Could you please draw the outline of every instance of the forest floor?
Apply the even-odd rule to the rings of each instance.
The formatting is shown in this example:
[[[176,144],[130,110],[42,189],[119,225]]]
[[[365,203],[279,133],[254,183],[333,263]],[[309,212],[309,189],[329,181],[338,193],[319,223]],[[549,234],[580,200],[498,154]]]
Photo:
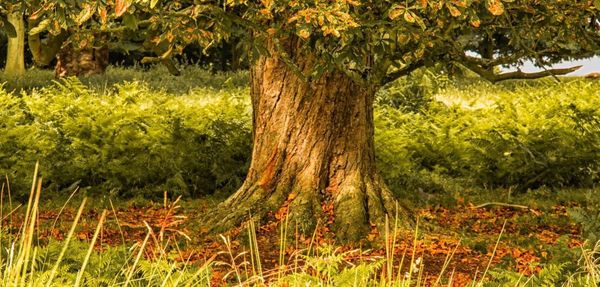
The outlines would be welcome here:
[[[584,247],[581,229],[568,213],[585,204],[585,197],[575,198],[573,194],[597,194],[595,190],[553,192],[554,196],[524,194],[515,196],[509,201],[521,204],[508,204],[486,200],[511,191],[507,190],[492,190],[480,192],[453,199],[440,198],[414,209],[419,224],[414,230],[393,230],[393,223],[388,231],[374,229],[368,239],[356,244],[337,244],[327,231],[327,226],[322,226],[313,234],[295,234],[287,236],[284,243],[281,238],[283,219],[278,222],[265,222],[256,228],[256,247],[261,257],[261,267],[265,272],[264,278],[278,274],[277,270],[293,269],[312,250],[311,256],[340,256],[345,265],[391,259],[400,274],[406,274],[412,266],[413,270],[422,270],[418,277],[431,284],[441,277],[452,277],[453,286],[463,286],[470,282],[480,280],[483,273],[500,268],[528,276],[537,274],[545,264],[572,258],[576,260],[572,251]],[[217,286],[232,282],[231,266],[248,266],[250,258],[248,254],[253,245],[248,239],[249,231],[247,224],[222,236],[207,234],[201,221],[218,199],[209,197],[202,199],[171,202],[133,201],[116,203],[93,200],[83,213],[76,230],[76,238],[85,242],[91,241],[103,208],[108,212],[96,249],[108,246],[131,246],[142,242],[151,227],[155,246],[164,246],[177,261],[203,264],[208,260],[219,262],[213,271],[211,281]],[[56,206],[56,199],[45,205],[42,201],[36,230],[39,242],[65,240],[77,211],[82,196],[75,196],[63,206]],[[2,210],[16,210],[12,213],[4,212],[5,224],[12,224],[11,230],[18,232],[23,219],[19,210],[24,207],[5,205]],[[146,251],[145,257],[157,256],[159,252],[151,248]],[[386,248],[394,252],[386,254]]]

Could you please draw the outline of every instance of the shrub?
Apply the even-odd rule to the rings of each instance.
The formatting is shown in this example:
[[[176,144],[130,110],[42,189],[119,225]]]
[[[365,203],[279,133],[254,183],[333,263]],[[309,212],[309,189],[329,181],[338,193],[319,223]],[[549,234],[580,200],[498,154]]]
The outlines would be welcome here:
[[[77,182],[82,186],[93,186],[101,191],[113,190],[124,196],[139,189],[157,190],[159,195],[164,190],[191,195],[207,194],[219,189],[229,192],[240,185],[246,171],[250,148],[249,108],[244,97],[247,93],[244,89],[232,89],[219,91],[211,89],[197,89],[185,95],[175,97],[164,92],[151,91],[146,85],[139,82],[117,85],[115,93],[99,94],[94,92],[77,80],[67,80],[49,87],[18,95],[0,91],[0,169],[0,173],[10,175],[17,184],[30,177],[23,174],[39,159],[48,182],[58,190]]]
[[[432,105],[429,110],[418,113],[406,113],[387,107],[380,107],[376,112],[376,142],[379,160],[387,176],[393,178],[406,174],[411,170],[427,170],[455,177],[464,177],[483,185],[500,186],[516,186],[522,189],[543,186],[590,186],[598,182],[600,169],[600,97],[596,96],[600,84],[589,81],[579,80],[561,84],[547,84],[543,88],[522,86],[509,89],[500,87],[488,88],[473,96],[476,87],[444,90],[438,97],[460,99],[449,106],[439,103]]]
[[[29,88],[16,92],[7,92],[7,86],[16,86],[15,82],[8,82],[0,93],[0,174],[8,174],[14,183],[25,186],[28,176],[24,174],[38,160],[42,163],[48,183],[57,191],[77,183],[81,186],[92,186],[97,190],[130,196],[145,191],[159,195],[166,189],[173,194],[203,195],[217,191],[232,192],[244,179],[251,152],[251,120],[246,73],[212,75],[195,67],[187,67],[182,78],[174,78],[156,68],[146,72],[130,69],[112,68],[106,75],[49,84],[38,79],[39,71],[20,80],[35,87],[38,83],[45,88]],[[459,190],[464,183],[491,186],[515,186],[522,190],[544,186],[592,186],[600,180],[600,99],[597,94],[600,83],[586,80],[573,80],[560,84],[545,81],[527,82],[511,82],[498,86],[472,81],[452,84],[445,82],[431,89],[438,92],[426,108],[412,109],[390,105],[385,102],[385,95],[393,92],[395,83],[379,94],[380,100],[375,110],[375,144],[379,169],[390,186],[398,192],[420,190],[424,192]],[[131,79],[141,79],[133,82],[122,82]]]
[[[377,103],[383,106],[387,106],[409,112],[418,112],[427,109],[432,101],[435,94],[440,90],[450,84],[450,80],[446,72],[439,68],[422,68],[405,77],[401,78],[390,84],[385,88],[379,91],[377,98]]]
[[[213,73],[201,67],[193,65],[182,66],[180,77],[171,75],[163,65],[156,65],[146,69],[135,67],[128,68],[110,66],[104,74],[80,78],[81,82],[92,90],[101,94],[115,91],[116,84],[120,84],[137,81],[145,83],[149,90],[163,91],[173,94],[186,94],[197,88],[210,88],[214,89],[239,88],[245,88],[248,84],[248,73],[244,71],[224,73]],[[32,69],[27,72],[26,77],[7,77],[0,70],[0,83],[4,82],[4,89],[8,91],[14,91],[18,92],[44,88],[52,85],[55,80],[53,71],[47,70]]]

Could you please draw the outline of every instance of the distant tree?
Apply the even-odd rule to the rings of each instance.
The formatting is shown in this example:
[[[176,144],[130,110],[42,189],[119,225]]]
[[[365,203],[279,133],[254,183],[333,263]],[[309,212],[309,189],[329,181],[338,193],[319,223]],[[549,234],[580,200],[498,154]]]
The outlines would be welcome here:
[[[42,31],[38,25],[41,23],[35,18],[29,16],[28,23],[28,29],[27,42],[30,53],[31,52],[33,63],[36,67],[44,68],[49,66],[53,63],[66,40],[68,39],[68,35],[67,31],[61,31],[55,34]]]
[[[65,23],[53,22],[49,19],[40,19],[40,15],[47,13],[52,13],[56,12],[54,8],[59,2],[54,1],[32,0],[22,1],[13,0],[0,4],[0,14],[3,19],[1,27],[8,36],[8,41],[5,74],[18,76],[25,72],[25,60],[26,42],[31,53],[34,65],[41,67],[45,67],[51,64],[61,49],[74,48],[68,40],[70,35],[66,27],[70,27]],[[69,66],[76,72],[72,74],[86,74],[100,72],[105,68],[100,68],[95,59],[97,54],[95,47],[90,47],[89,38],[80,40],[79,44],[86,43],[78,51],[78,56],[73,57],[70,53],[63,53],[77,59],[79,63]],[[94,60],[88,60],[91,64],[86,62],[86,52],[92,55]],[[56,18],[65,18],[64,14],[57,13]],[[106,55],[101,63],[107,62],[108,53],[103,53]],[[53,29],[48,29],[50,24],[54,25]],[[84,66],[83,70],[78,66]],[[59,65],[65,62],[64,59]],[[87,17],[84,15],[79,17]],[[85,68],[87,66],[92,68]]]
[[[81,75],[88,75],[103,72],[108,62],[108,49],[118,50],[126,53],[130,51],[147,51],[157,55],[153,57],[147,57],[142,60],[143,63],[159,62],[164,64],[172,74],[178,75],[180,73],[171,58],[174,54],[171,44],[177,42],[182,44],[179,53],[185,45],[181,39],[161,39],[163,31],[161,24],[169,22],[163,19],[158,23],[156,18],[141,6],[138,10],[130,9],[128,13],[124,12],[132,5],[131,1],[79,1],[71,0],[65,1],[37,0],[34,6],[38,8],[29,15],[30,34],[29,45],[33,55],[34,61],[38,66],[47,66],[55,57],[59,57],[56,66],[57,76]]]
[[[241,0],[216,1],[166,0],[65,1],[59,3],[77,2],[77,7],[94,7],[77,13],[61,13],[65,15],[91,15],[96,10],[98,17],[66,17],[50,27],[72,26],[83,18],[89,18],[102,31],[147,31],[147,41],[163,49],[154,60],[163,60],[182,51],[188,43],[196,42],[207,48],[230,37],[234,33],[245,36],[240,41],[250,62],[254,133],[253,157],[245,184],[210,216],[209,224],[217,229],[236,226],[249,215],[260,218],[285,212],[304,231],[313,230],[319,217],[324,224],[329,224],[340,239],[351,240],[363,237],[373,225],[382,225],[386,216],[395,214],[394,198],[375,169],[373,111],[374,94],[385,85],[418,69],[438,63],[464,66],[492,82],[513,79],[527,79],[566,74],[577,69],[547,69],[538,73],[511,72],[499,73],[495,66],[513,64],[530,59],[542,67],[564,59],[585,58],[599,53],[600,35],[595,24],[598,17],[598,1],[530,0],[410,0],[400,1],[378,0],[263,0],[259,1]],[[400,209],[401,222],[409,222],[409,210]]]
[[[5,32],[8,37],[7,51],[5,69],[4,68],[5,75],[18,76],[25,73],[25,36],[26,30],[25,26],[24,13],[25,8],[20,1],[7,1],[0,4],[0,27]]]

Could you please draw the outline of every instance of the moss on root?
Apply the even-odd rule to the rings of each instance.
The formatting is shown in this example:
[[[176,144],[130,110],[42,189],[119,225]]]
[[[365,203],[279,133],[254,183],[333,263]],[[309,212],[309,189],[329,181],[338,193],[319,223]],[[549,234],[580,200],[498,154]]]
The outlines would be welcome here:
[[[413,220],[407,208],[397,205],[390,193],[385,186],[373,181],[364,181],[354,180],[352,185],[345,186],[342,194],[335,197],[334,202],[333,214],[327,214],[322,208],[330,203],[324,201],[324,195],[315,189],[294,187],[285,192],[281,191],[270,193],[257,185],[252,185],[248,188],[242,188],[237,193],[210,212],[203,220],[211,232],[216,233],[225,232],[239,226],[252,217],[254,221],[263,223],[267,220],[277,220],[267,215],[281,212],[287,213],[288,228],[296,230],[308,236],[314,232],[318,222],[328,226],[329,216],[333,215],[333,222],[331,229],[339,242],[350,242],[362,240],[370,233],[373,226],[382,229],[385,224],[386,215],[393,222],[393,218],[398,215],[399,228],[411,228]]]

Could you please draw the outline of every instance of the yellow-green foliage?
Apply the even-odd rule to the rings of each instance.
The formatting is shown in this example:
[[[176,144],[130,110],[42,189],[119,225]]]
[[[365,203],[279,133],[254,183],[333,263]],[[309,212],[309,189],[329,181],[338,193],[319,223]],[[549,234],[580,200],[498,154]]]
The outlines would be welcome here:
[[[402,182],[401,178],[410,172],[424,170],[446,175],[471,179],[480,184],[502,186],[515,185],[521,188],[537,187],[542,185],[557,186],[571,185],[586,186],[598,182],[600,169],[600,95],[600,82],[577,80],[561,84],[546,82],[529,86],[517,83],[513,85],[494,87],[480,84],[442,90],[436,97],[440,102],[432,103],[428,109],[415,113],[402,112],[396,109],[383,106],[376,111],[376,141],[380,170],[393,182]]]
[[[98,94],[76,80],[68,80],[42,89],[20,94],[0,92],[0,174],[8,174],[16,185],[29,177],[21,173],[32,170],[31,166],[39,159],[48,182],[59,189],[77,182],[83,187],[87,186],[100,187],[102,191],[115,190],[123,192],[135,192],[135,188],[149,188],[154,190],[196,195],[209,193],[219,189],[231,190],[239,185],[246,171],[250,148],[250,130],[249,107],[244,97],[248,92],[244,89],[233,88],[227,90],[197,89],[180,96],[148,89],[147,85],[137,82],[117,85],[114,93]]]
[[[163,90],[169,93],[176,94],[185,94],[196,88],[210,88],[214,89],[237,88],[247,87],[248,83],[248,73],[243,71],[226,73],[213,73],[204,68],[193,65],[181,66],[181,76],[172,76],[163,65],[157,65],[148,69],[144,69],[137,67],[130,68],[109,66],[104,74],[80,78],[81,82],[96,92],[104,93],[109,91],[113,91],[115,84],[138,81],[143,82],[153,90]],[[30,69],[25,76],[16,78],[5,75],[1,70],[0,73],[0,84],[4,83],[3,85],[5,90],[18,92],[24,90],[28,91],[35,88],[40,89],[51,85],[55,77],[52,71],[46,70]]]
[[[194,67],[184,70],[184,76],[179,78],[161,74],[159,70],[144,72],[134,69],[113,68],[104,76],[72,80],[49,84],[47,74],[37,72],[20,80],[22,92],[0,91],[0,174],[8,174],[15,185],[25,185],[27,174],[37,160],[41,161],[50,190],[60,190],[76,183],[82,187],[91,186],[104,193],[113,190],[118,195],[138,195],[142,190],[159,195],[164,191],[193,195],[212,193],[216,190],[230,192],[240,185],[245,175],[251,152],[251,122],[249,98],[245,74],[219,74],[212,77],[206,72]],[[426,72],[422,82],[398,82],[381,91],[375,111],[375,142],[379,169],[393,190],[419,188],[427,192],[446,189],[450,178],[465,179],[478,185],[513,186],[523,189],[541,186],[589,186],[599,181],[600,161],[600,81],[572,80],[557,84],[551,81],[513,82],[498,86],[476,82],[450,82],[446,77]],[[418,86],[417,104],[409,106],[411,83]],[[12,81],[4,85],[15,90],[19,83]],[[26,82],[41,89],[22,86]],[[192,82],[194,73],[200,76]],[[163,83],[166,90],[158,89]]]
[[[526,276],[517,272],[498,268],[490,272],[490,279],[480,286],[487,287],[514,286],[525,287],[544,286],[587,287],[600,285],[600,240],[597,243],[589,248],[584,248],[580,250],[581,255],[579,259],[572,262],[565,262],[545,265],[539,273],[528,276]]]

